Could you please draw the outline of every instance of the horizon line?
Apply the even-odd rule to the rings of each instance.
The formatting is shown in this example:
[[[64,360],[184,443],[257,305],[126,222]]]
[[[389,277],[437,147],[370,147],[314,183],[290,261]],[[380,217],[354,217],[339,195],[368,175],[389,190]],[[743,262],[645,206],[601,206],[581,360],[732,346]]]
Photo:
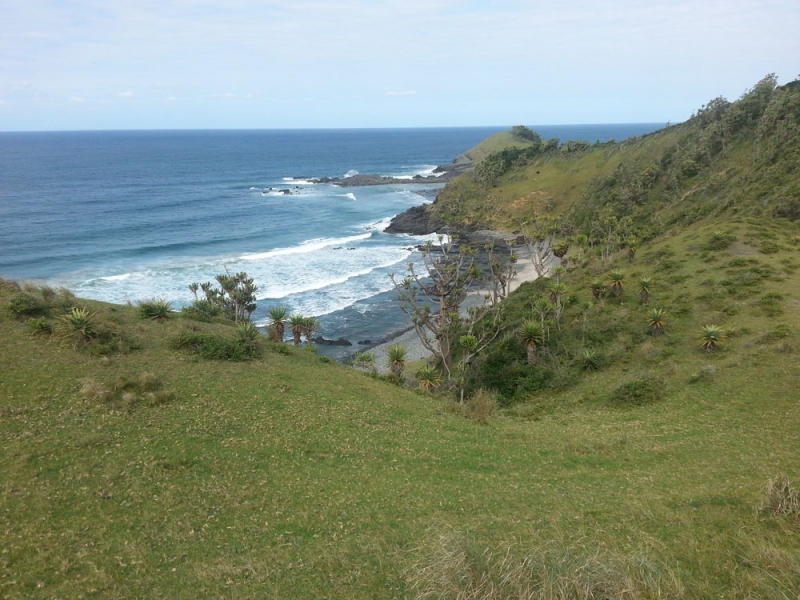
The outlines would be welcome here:
[[[128,128],[110,129],[62,129],[0,130],[0,134],[29,133],[110,133],[133,132],[244,132],[267,131],[364,131],[457,129],[509,129],[515,125],[450,125],[446,126],[350,127],[267,127],[245,128]],[[661,125],[665,127],[676,124],[671,121],[637,121],[635,122],[574,123],[539,124],[525,126],[534,129],[538,127],[570,127],[593,126],[646,125]]]

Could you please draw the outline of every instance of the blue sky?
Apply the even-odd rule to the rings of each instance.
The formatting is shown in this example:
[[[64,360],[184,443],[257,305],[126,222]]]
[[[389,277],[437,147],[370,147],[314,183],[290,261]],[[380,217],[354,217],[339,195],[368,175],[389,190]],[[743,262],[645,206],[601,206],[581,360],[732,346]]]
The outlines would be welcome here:
[[[704,102],[721,95],[733,100],[768,73],[776,73],[783,84],[800,75],[800,4],[799,0],[752,1],[730,0],[598,0],[337,0],[0,0],[0,131],[27,130],[210,128],[404,127],[683,121]]]

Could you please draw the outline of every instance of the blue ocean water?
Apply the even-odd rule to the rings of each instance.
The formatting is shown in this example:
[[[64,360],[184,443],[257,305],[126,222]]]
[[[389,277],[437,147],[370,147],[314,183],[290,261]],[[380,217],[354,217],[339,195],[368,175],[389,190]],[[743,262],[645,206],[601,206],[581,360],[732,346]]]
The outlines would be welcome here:
[[[438,186],[403,183],[371,187],[345,188],[308,182],[308,177],[340,177],[357,173],[373,173],[404,178],[427,173],[505,127],[354,130],[156,131],[0,133],[0,277],[38,280],[67,287],[82,297],[120,303],[156,298],[170,299],[178,306],[191,302],[188,283],[212,281],[218,273],[246,271],[259,286],[256,322],[264,322],[269,305],[283,304],[292,312],[321,318],[324,337],[373,338],[406,319],[395,306],[387,305],[390,271],[403,271],[421,238],[388,235],[381,232],[393,215],[430,200]],[[534,127],[546,138],[596,140],[621,139],[659,129],[657,124]]]

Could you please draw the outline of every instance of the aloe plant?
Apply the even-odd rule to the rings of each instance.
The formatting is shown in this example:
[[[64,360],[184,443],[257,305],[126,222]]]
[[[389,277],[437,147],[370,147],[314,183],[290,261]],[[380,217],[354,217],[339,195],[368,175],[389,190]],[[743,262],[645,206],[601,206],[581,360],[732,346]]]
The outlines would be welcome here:
[[[722,328],[715,324],[708,324],[703,326],[699,335],[701,347],[707,352],[713,352],[717,350],[724,337],[724,332]]]
[[[407,352],[405,345],[401,344],[394,344],[389,347],[387,353],[387,363],[393,375],[399,379],[402,379],[403,371],[405,367]]]
[[[440,372],[433,367],[427,366],[419,369],[416,374],[416,378],[421,388],[429,392],[441,384],[442,380]]]
[[[526,351],[528,364],[534,364],[538,361],[537,348],[544,343],[544,331],[540,323],[530,320],[523,323],[518,332],[518,336]]]

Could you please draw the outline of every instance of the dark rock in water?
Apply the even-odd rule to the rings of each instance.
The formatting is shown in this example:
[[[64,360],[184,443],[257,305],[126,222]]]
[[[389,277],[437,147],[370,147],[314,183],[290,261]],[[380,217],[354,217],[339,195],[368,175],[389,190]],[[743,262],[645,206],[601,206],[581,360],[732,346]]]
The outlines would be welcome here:
[[[358,345],[371,345],[373,341],[369,340],[363,340],[361,341],[357,341]]]
[[[444,229],[445,225],[444,221],[435,218],[430,215],[427,209],[427,205],[412,207],[404,212],[397,215],[393,218],[390,224],[383,232],[393,234],[403,233],[413,235],[427,235]]]
[[[291,190],[289,189],[281,189],[280,192],[281,193],[285,195],[291,195]]]
[[[348,340],[344,338],[340,338],[336,340],[329,340],[321,336],[319,336],[314,339],[314,343],[321,345],[334,346],[352,346],[353,344]]]

